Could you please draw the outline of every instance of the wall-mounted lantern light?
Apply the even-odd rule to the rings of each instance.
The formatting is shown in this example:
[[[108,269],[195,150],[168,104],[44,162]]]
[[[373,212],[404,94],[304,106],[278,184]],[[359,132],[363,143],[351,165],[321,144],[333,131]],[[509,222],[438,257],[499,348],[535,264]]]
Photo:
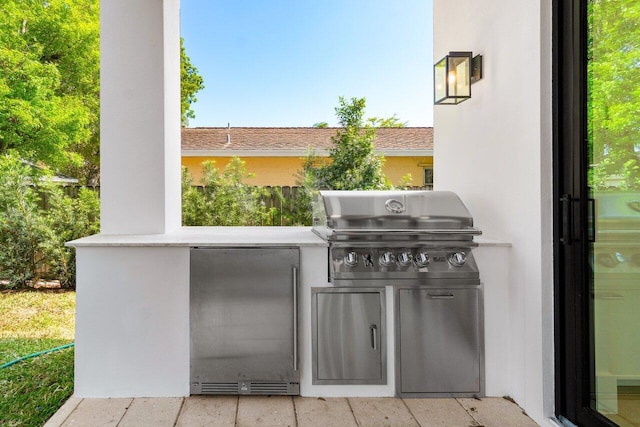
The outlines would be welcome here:
[[[463,102],[471,97],[471,85],[482,78],[482,56],[480,55],[473,57],[471,52],[449,52],[449,54],[443,58],[434,65],[434,104],[454,105]]]

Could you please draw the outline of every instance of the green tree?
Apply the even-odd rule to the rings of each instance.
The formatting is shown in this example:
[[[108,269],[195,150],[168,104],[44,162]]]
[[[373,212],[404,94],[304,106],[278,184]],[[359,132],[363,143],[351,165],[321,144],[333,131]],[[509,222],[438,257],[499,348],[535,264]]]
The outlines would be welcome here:
[[[100,61],[99,38],[99,0],[21,0],[17,1],[0,1],[0,153],[15,151],[20,157],[36,162],[42,162],[66,174],[79,178],[83,183],[96,184],[99,178],[99,150],[100,142],[99,115],[99,65]],[[196,101],[195,94],[205,86],[181,44],[181,119],[183,124],[195,115],[190,105]]]
[[[204,80],[198,73],[197,68],[192,64],[190,59],[187,55],[184,46],[184,41],[181,37],[180,42],[181,74],[181,120],[182,126],[188,126],[188,118],[195,118],[195,113],[191,107],[193,103],[197,102],[196,93],[203,89],[204,89]]]
[[[332,138],[332,146],[329,153],[329,162],[319,166],[314,166],[314,162],[305,162],[306,168],[302,174],[306,180],[311,180],[314,188],[321,189],[351,190],[356,189],[367,190],[391,188],[387,179],[382,171],[383,157],[375,153],[375,128],[364,123],[364,115],[366,104],[366,98],[352,98],[348,101],[340,97],[338,106],[335,110],[340,127]]]
[[[589,4],[589,59],[588,66],[589,100],[588,110],[590,127],[588,131],[593,165],[589,184],[595,189],[606,187],[608,179],[613,175],[622,176],[624,180],[621,188],[632,189],[640,189],[640,111],[640,32],[640,2],[633,0],[591,0]]]
[[[408,122],[401,122],[399,118],[395,114],[391,117],[386,118],[372,117],[366,120],[369,126],[380,128],[403,128],[407,126]]]
[[[86,13],[73,13],[75,5],[61,0],[46,1],[24,0],[19,2],[2,2],[0,9],[0,154],[15,150],[21,157],[34,161],[42,161],[54,167],[60,167],[81,161],[70,148],[74,143],[90,137],[91,110],[81,93],[80,84],[83,73],[76,69],[72,74],[74,64],[84,64],[83,48],[71,34],[75,34],[79,39],[89,25],[85,23]]]

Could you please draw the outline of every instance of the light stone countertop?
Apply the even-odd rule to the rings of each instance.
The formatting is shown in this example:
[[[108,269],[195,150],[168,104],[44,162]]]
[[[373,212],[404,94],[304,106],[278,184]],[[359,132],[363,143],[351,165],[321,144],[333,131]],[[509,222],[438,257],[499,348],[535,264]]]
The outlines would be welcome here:
[[[183,227],[175,231],[165,234],[127,235],[107,235],[99,234],[68,242],[66,246],[79,247],[116,247],[120,246],[133,247],[190,247],[205,246],[209,247],[254,246],[327,246],[327,243],[311,231],[311,227]]]
[[[290,227],[183,227],[173,232],[165,234],[129,235],[107,235],[99,234],[68,242],[66,246],[77,247],[195,247],[199,246],[218,247],[226,247],[237,246],[241,247],[262,246],[314,246],[318,247],[327,246],[326,242],[311,231],[311,227]],[[510,247],[511,243],[484,237],[477,237],[473,239],[482,247]]]
[[[491,238],[482,236],[477,236],[473,238],[475,242],[478,243],[479,247],[512,247],[512,243],[505,241]]]

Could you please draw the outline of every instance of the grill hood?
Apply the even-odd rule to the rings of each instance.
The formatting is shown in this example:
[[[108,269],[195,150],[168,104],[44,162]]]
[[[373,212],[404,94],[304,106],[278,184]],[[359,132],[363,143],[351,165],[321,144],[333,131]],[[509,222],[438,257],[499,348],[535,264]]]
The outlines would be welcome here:
[[[404,235],[437,234],[480,235],[480,231],[473,227],[473,218],[458,196],[454,192],[442,191],[321,191],[314,205],[314,230],[321,236],[329,239],[337,235],[396,234]]]

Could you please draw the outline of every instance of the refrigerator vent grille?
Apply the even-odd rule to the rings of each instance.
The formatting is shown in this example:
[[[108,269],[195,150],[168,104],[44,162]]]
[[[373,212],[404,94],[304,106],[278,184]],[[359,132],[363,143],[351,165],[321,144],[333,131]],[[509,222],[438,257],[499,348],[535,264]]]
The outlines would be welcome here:
[[[201,383],[201,394],[238,394],[238,383]]]
[[[273,394],[278,395],[297,394],[296,390],[290,390],[288,382],[253,382],[231,383],[209,382],[203,382],[200,386],[200,394]]]
[[[251,383],[251,394],[287,394],[288,390],[288,382],[261,382],[259,383]]]

